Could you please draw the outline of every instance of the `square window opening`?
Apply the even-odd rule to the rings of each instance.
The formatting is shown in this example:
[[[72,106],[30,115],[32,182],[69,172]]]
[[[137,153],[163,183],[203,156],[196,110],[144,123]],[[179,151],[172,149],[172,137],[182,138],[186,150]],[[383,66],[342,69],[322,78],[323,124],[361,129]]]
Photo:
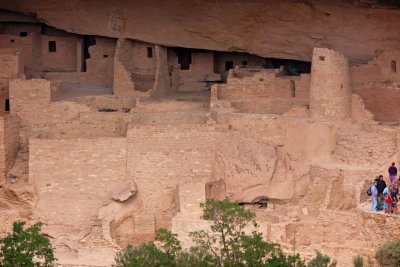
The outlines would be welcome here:
[[[48,52],[55,52],[57,51],[56,42],[57,41],[49,41],[48,44]]]
[[[27,37],[28,35],[28,33],[26,32],[20,32],[19,35],[21,37]]]
[[[325,56],[319,56],[319,60],[321,61],[325,61]]]

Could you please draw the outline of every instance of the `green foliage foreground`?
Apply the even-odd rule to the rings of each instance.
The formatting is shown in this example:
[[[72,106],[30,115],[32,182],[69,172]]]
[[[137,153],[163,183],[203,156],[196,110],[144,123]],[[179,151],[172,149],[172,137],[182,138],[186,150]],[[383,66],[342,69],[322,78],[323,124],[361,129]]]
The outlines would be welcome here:
[[[183,250],[176,235],[165,229],[161,229],[157,231],[156,238],[157,245],[153,242],[146,243],[135,248],[131,246],[117,254],[115,267],[150,267],[163,266],[184,267],[188,266],[201,267],[215,266],[234,267],[246,266],[255,267],[269,266],[278,267],[306,267],[305,262],[300,258],[299,254],[291,255],[286,255],[278,244],[264,241],[256,223],[254,219],[255,215],[254,213],[229,200],[219,201],[211,199],[202,204],[203,212],[203,218],[212,222],[210,229],[192,232],[191,237],[195,245],[188,250]],[[327,265],[318,265],[318,263],[325,264],[331,262],[328,256],[317,253],[318,259],[311,261],[315,264],[308,266],[329,266]]]
[[[376,252],[375,257],[379,264],[383,267],[399,267],[400,265],[400,240],[396,240],[398,241],[390,241],[381,246]]]
[[[44,266],[42,267],[53,266],[55,259],[52,246],[48,238],[41,233],[41,223],[37,223],[25,229],[24,228],[26,223],[22,221],[18,221],[13,223],[13,233],[0,240],[0,267],[15,267],[26,266],[31,267],[38,266],[36,267]]]

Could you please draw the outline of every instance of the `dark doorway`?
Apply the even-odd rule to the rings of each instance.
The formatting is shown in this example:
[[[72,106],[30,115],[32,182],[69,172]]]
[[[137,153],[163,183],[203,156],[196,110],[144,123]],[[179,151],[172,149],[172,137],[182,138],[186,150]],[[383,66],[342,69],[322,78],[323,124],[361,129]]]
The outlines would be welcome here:
[[[225,70],[227,71],[231,69],[233,69],[233,61],[225,61]]]
[[[83,56],[82,71],[85,72],[86,72],[87,68],[86,60],[90,58],[89,47],[94,45],[96,44],[96,40],[94,36],[84,36],[83,41]]]
[[[149,58],[153,58],[153,48],[151,47],[147,47],[147,57]]]
[[[180,64],[181,68],[181,70],[188,70],[190,69],[190,65],[192,62],[192,53],[190,49],[180,48],[175,48],[174,50],[178,58],[178,63]]]
[[[5,111],[10,111],[10,104],[9,99],[5,99]]]

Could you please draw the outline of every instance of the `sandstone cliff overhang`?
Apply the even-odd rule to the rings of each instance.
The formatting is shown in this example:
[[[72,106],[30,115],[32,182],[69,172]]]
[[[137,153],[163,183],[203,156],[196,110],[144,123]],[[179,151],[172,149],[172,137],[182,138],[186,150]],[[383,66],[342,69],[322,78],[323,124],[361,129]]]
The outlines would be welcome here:
[[[37,1],[31,0],[1,0],[0,8],[26,13],[35,14],[39,20],[54,27],[79,34],[129,38],[162,45],[225,51],[242,51],[262,56],[310,61],[313,47],[325,47],[341,51],[353,63],[364,63],[371,59],[374,51],[381,49],[400,49],[400,13],[399,9],[382,8],[378,5],[365,4],[363,0],[353,1],[346,0],[338,1],[317,0],[219,1],[193,1],[177,0],[171,1],[145,0],[117,0],[113,1],[103,0],[72,1],[48,0]]]

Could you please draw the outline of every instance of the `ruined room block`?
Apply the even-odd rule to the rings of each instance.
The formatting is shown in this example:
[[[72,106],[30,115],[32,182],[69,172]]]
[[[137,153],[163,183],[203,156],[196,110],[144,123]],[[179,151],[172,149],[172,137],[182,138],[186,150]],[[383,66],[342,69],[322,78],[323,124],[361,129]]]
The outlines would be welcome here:
[[[349,67],[348,60],[339,52],[323,48],[315,48],[313,52],[311,77],[310,86],[310,112],[313,119],[330,119],[339,120],[349,118],[351,115],[351,93]]]

